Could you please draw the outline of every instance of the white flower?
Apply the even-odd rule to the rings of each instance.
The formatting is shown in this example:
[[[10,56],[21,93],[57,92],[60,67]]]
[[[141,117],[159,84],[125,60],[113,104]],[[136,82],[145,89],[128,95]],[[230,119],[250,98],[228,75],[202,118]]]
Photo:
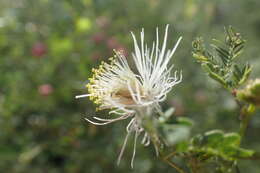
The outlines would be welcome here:
[[[160,112],[160,108],[159,103],[165,100],[167,93],[171,90],[173,86],[181,82],[183,76],[177,77],[177,71],[175,71],[174,76],[171,76],[171,70],[173,69],[173,65],[168,66],[175,51],[181,40],[181,36],[178,40],[172,50],[166,50],[166,46],[168,34],[168,24],[166,28],[162,46],[159,50],[159,40],[158,27],[156,30],[156,41],[152,43],[152,47],[150,50],[144,42],[144,29],[141,33],[141,43],[138,45],[135,35],[131,32],[134,42],[134,51],[132,55],[136,68],[134,68],[137,72],[135,73],[133,69],[129,67],[126,57],[122,53],[115,51],[115,56],[110,59],[110,63],[102,62],[98,69],[93,69],[94,75],[88,80],[90,81],[87,85],[89,94],[76,96],[75,98],[88,97],[99,105],[99,109],[111,109],[110,113],[118,114],[118,118],[112,119],[105,119],[97,117],[93,117],[96,121],[96,122],[86,119],[89,122],[96,125],[105,125],[113,122],[131,117],[132,118],[126,129],[127,133],[125,140],[118,159],[118,163],[120,162],[128,137],[131,132],[135,132],[134,152],[132,158],[131,165],[133,168],[133,162],[135,154],[136,141],[139,135],[144,131],[144,136],[142,142],[145,146],[149,145],[152,135],[145,131],[144,127],[142,125],[143,116],[148,116],[155,111]],[[141,112],[147,114],[149,115],[142,115]]]

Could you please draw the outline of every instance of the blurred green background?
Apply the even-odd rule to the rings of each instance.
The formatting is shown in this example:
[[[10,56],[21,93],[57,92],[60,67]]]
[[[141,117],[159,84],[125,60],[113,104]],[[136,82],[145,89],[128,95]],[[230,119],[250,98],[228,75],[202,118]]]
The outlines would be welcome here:
[[[207,41],[211,38],[223,39],[223,26],[233,25],[247,40],[247,47],[242,57],[242,62],[249,61],[253,66],[253,73],[251,77],[260,77],[260,52],[259,48],[260,40],[260,0],[131,0],[127,1],[121,0],[0,0],[0,172],[53,173],[65,172],[72,173],[134,172],[141,173],[174,172],[172,168],[157,159],[152,146],[145,148],[138,144],[134,170],[129,167],[132,154],[133,142],[129,142],[124,156],[120,166],[116,166],[116,161],[126,133],[125,126],[129,120],[122,122],[100,127],[93,126],[83,119],[95,115],[106,116],[107,111],[95,112],[95,106],[87,99],[75,100],[73,96],[86,93],[85,85],[91,74],[91,68],[97,66],[102,60],[106,60],[113,55],[112,49],[119,49],[124,51],[130,61],[133,47],[130,31],[140,34],[141,28],[145,28],[145,36],[150,44],[155,35],[155,29],[157,25],[162,35],[166,24],[170,23],[169,47],[173,46],[179,36],[184,37],[173,59],[176,69],[183,71],[183,82],[173,89],[166,102],[162,104],[163,110],[173,105],[176,109],[175,116],[187,116],[196,121],[191,135],[217,128],[230,132],[238,129],[238,120],[236,106],[230,94],[222,90],[218,84],[210,80],[202,71],[191,56],[191,41],[198,36],[203,36]],[[258,111],[250,125],[244,145],[260,151],[260,115]],[[242,172],[255,173],[260,173],[260,162],[254,161],[244,161],[239,164]]]

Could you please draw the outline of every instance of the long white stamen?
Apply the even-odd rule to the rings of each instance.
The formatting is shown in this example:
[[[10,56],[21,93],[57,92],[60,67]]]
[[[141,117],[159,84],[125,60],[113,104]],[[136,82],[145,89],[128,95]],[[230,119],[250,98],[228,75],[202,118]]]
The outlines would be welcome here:
[[[132,124],[136,121],[134,117],[129,123],[126,128],[126,129],[127,132],[131,132],[132,130]]]
[[[105,119],[97,117],[92,117],[95,119],[100,121],[109,122],[115,122],[116,121],[125,119],[129,117],[129,115],[125,115],[118,118],[112,119]]]
[[[182,81],[182,73],[178,74],[176,70],[173,76],[171,73],[175,65],[169,65],[174,54],[181,41],[182,37],[179,38],[173,48],[167,50],[168,29],[169,25],[166,25],[165,33],[161,45],[159,42],[159,32],[157,27],[156,30],[156,38],[152,45],[152,49],[148,48],[147,44],[144,37],[144,30],[143,28],[140,34],[140,40],[136,39],[135,35],[131,32],[134,44],[134,51],[132,55],[137,73],[128,65],[128,57],[126,58],[120,51],[115,51],[115,56],[110,59],[110,63],[103,62],[97,69],[93,69],[94,74],[87,86],[89,94],[78,95],[76,98],[90,97],[90,100],[99,105],[99,109],[110,109],[112,110],[108,113],[117,115],[117,118],[102,118],[94,116],[92,120],[85,118],[85,120],[95,125],[106,125],[111,123],[129,118],[131,119],[126,128],[127,135],[126,136],[117,161],[117,164],[119,164],[125,150],[129,136],[133,132],[135,132],[133,154],[131,160],[131,167],[133,167],[138,136],[142,133],[144,133],[141,143],[145,146],[149,145],[151,141],[151,134],[147,133],[142,126],[142,119],[143,115],[137,115],[139,111],[143,109],[146,110],[148,109],[160,114],[161,110],[159,103],[165,100],[167,96],[167,93],[171,91],[172,87]],[[154,145],[157,156],[159,153],[158,147]]]
[[[150,144],[150,138],[151,137],[147,136],[147,142],[143,145],[145,146],[149,146]]]
[[[120,164],[122,156],[124,152],[127,142],[128,138],[129,138],[130,132],[128,132],[126,136],[122,147],[120,153],[118,157],[117,164],[118,166]]]
[[[146,133],[145,133],[141,143],[144,144],[147,142],[148,138],[148,134]]]
[[[134,93],[132,88],[130,84],[130,82],[128,82],[127,85],[129,90],[131,94],[132,99],[136,102],[134,103],[138,103],[137,98],[136,100],[136,95]]]
[[[92,121],[86,118],[85,119],[85,120],[95,125],[101,125],[99,126],[104,125],[106,125],[110,123],[112,122],[110,122],[100,123]]]
[[[135,132],[134,146],[133,153],[131,161],[131,166],[133,169],[133,164],[135,156],[136,150],[136,146],[138,135],[138,131]]]
[[[92,94],[83,94],[85,95],[81,95],[75,96],[76,99],[90,96]]]

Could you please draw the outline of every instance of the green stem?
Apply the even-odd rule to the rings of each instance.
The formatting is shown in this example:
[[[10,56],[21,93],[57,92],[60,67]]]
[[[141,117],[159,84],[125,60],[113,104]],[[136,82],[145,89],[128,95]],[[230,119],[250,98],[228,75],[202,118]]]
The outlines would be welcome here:
[[[255,152],[252,156],[246,157],[241,157],[238,159],[245,160],[260,160],[260,153],[259,152]]]
[[[204,171],[202,167],[201,168],[201,163],[199,162],[197,158],[191,158],[191,160],[189,162],[189,166],[192,173],[204,173]]]
[[[241,120],[239,133],[241,137],[242,140],[245,135],[249,122],[251,118],[252,112],[253,114],[255,107],[254,109],[254,105],[251,105],[247,106],[243,106],[241,109],[240,114]]]
[[[243,119],[241,120],[239,133],[242,139],[244,137],[247,129],[250,118],[250,115],[244,115]]]
[[[186,173],[185,171],[176,164],[169,159],[175,155],[175,153],[170,153],[169,155],[165,156],[164,155],[164,151],[166,148],[166,146],[160,136],[157,129],[158,129],[158,123],[154,118],[152,115],[152,111],[148,108],[146,109],[141,109],[140,108],[139,113],[141,120],[142,125],[147,133],[149,134],[150,138],[150,139],[154,145],[157,155],[166,163],[172,167],[179,173]]]

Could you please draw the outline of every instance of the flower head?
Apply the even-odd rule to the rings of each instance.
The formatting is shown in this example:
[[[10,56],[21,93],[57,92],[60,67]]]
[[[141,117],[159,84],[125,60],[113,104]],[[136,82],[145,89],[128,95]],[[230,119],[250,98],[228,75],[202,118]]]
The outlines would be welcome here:
[[[240,89],[236,91],[237,93],[237,97],[241,100],[242,100],[246,102],[254,105],[260,107],[260,79],[258,78],[254,80],[250,80],[247,85],[244,89]]]
[[[166,28],[162,46],[163,47],[159,48],[159,40],[158,27],[156,31],[156,40],[152,45],[150,50],[144,40],[144,29],[141,33],[141,40],[139,45],[135,36],[132,32],[133,42],[134,40],[134,51],[132,55],[135,64],[135,68],[130,68],[126,57],[120,52],[115,50],[115,56],[111,58],[109,63],[103,62],[101,64],[98,68],[92,70],[94,75],[89,79],[89,83],[87,84],[88,94],[77,96],[75,98],[88,97],[95,103],[99,105],[98,109],[111,109],[110,113],[118,114],[118,118],[112,119],[105,119],[97,117],[93,117],[97,122],[87,119],[86,120],[96,125],[103,125],[131,117],[132,118],[127,127],[127,135],[118,159],[118,163],[119,163],[125,147],[128,137],[131,132],[135,132],[135,136],[134,151],[131,164],[133,167],[133,161],[135,154],[136,141],[139,135],[144,131],[144,136],[142,142],[145,146],[149,145],[152,135],[148,133],[142,124],[142,119],[155,110],[160,112],[159,103],[165,100],[168,92],[172,89],[173,86],[181,82],[183,76],[178,77],[176,70],[173,77],[171,73],[174,65],[169,65],[171,59],[175,51],[181,40],[181,36],[178,40],[174,47],[170,50],[166,50],[166,46],[168,34],[168,24]],[[146,112],[145,115],[140,113]]]

